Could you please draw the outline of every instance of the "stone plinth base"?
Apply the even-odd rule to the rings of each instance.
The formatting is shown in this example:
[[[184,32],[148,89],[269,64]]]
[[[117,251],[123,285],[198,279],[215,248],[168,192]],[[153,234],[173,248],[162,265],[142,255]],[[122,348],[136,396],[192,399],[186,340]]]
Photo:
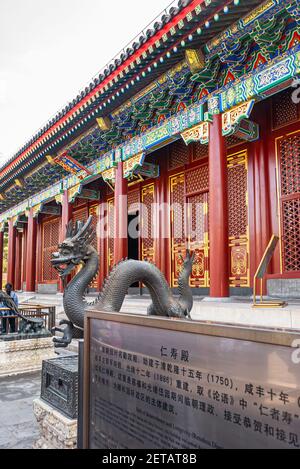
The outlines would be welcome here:
[[[300,278],[296,279],[267,279],[268,295],[272,297],[288,300],[287,299],[300,299]]]
[[[40,431],[40,437],[33,446],[34,449],[76,449],[77,445],[77,420],[72,420],[64,416],[52,407],[48,405],[40,399],[36,399],[33,404],[34,413],[38,423]]]
[[[42,369],[42,362],[47,359],[56,357],[54,350],[53,338],[51,337],[45,337],[16,340],[0,340],[0,377],[9,376],[38,371]]]

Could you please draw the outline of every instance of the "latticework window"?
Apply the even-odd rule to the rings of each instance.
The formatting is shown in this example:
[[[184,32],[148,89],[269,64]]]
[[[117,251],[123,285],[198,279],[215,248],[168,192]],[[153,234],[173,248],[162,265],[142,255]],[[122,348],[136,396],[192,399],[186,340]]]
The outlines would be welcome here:
[[[226,137],[226,144],[227,148],[230,148],[239,144],[243,143],[243,141],[235,136],[236,135],[233,135]]]
[[[188,200],[189,208],[189,222],[188,226],[189,234],[189,239],[191,243],[200,243],[204,242],[205,226],[205,214],[207,199],[207,194],[206,193],[202,194],[199,194],[189,198]]]
[[[57,251],[59,242],[60,219],[54,219],[56,220],[48,221],[43,223],[42,232],[42,244],[43,248],[42,255],[42,278],[43,282],[50,282],[54,281],[58,279],[58,274],[56,270],[52,266],[51,261],[53,252]]]
[[[179,244],[185,243],[185,195],[185,181],[184,174],[182,174],[171,178],[171,194],[173,229],[174,243],[178,245]]]
[[[281,141],[280,145],[281,163],[281,192],[283,196],[287,196],[296,193],[300,193],[300,136],[296,135],[285,139]]]
[[[153,231],[155,227],[154,216],[154,210],[153,206],[154,202],[154,184],[146,186],[142,188],[142,200],[143,208],[141,214],[142,242],[142,260],[147,260],[150,262],[154,262],[154,233]]]
[[[92,245],[97,252],[98,250],[98,240],[99,236],[98,227],[98,206],[94,206],[89,209],[89,215],[92,216],[92,227],[96,234],[92,242]],[[96,289],[98,284],[98,275],[93,281],[90,287]]]
[[[140,191],[139,189],[135,189],[135,190],[129,192],[128,195],[128,210],[130,214],[135,213],[138,209],[139,204],[140,200]]]
[[[286,272],[296,271],[300,271],[300,199],[294,199],[296,200],[284,201],[282,205],[283,221],[283,228],[284,250],[284,264]]]
[[[281,204],[282,226],[283,262],[285,272],[300,271],[300,134],[288,137],[282,139],[279,145],[280,162],[281,184]]]
[[[196,144],[193,144],[192,156],[192,160],[195,161],[202,160],[200,159],[208,158],[209,152],[208,145],[203,145],[199,143],[194,143]]]
[[[75,223],[78,221],[86,222],[88,218],[88,211],[86,207],[75,211],[73,211],[72,216],[73,223]]]
[[[183,166],[189,162],[189,147],[181,140],[180,140],[176,142],[170,147],[169,168],[170,170],[178,168]]]
[[[272,111],[273,129],[276,129],[292,122],[294,122],[298,119],[299,115],[299,105],[293,102],[292,95],[294,90],[290,88],[276,95],[272,99]]]
[[[209,169],[208,165],[204,165],[197,168],[195,169],[186,173],[186,190],[187,194],[191,194],[197,192],[208,191],[209,185]]]
[[[185,231],[185,178],[183,173],[179,175],[175,176],[170,179],[172,212],[171,221],[172,245],[172,287],[178,287],[178,279],[183,266],[181,255],[184,256],[186,246]]]
[[[190,283],[192,287],[203,287],[208,286],[208,268],[209,261],[208,257],[209,253],[208,246],[208,192],[193,196],[188,198],[189,207],[188,226],[189,244],[190,248],[195,254],[195,259],[193,265]]]
[[[115,248],[114,237],[115,224],[114,215],[114,199],[110,199],[107,203],[108,207],[108,217],[107,215],[108,222],[108,226],[107,247],[107,258],[108,272],[113,268],[114,264],[114,246]]]
[[[247,172],[245,164],[238,164],[228,168],[228,184],[229,206],[229,237],[239,237],[247,235],[248,219],[247,194]]]

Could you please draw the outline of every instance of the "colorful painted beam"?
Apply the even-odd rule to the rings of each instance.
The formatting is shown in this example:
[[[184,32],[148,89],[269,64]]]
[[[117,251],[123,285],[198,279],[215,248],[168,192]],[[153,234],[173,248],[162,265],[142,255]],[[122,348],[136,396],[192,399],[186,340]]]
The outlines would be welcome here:
[[[229,83],[225,88],[208,96],[208,108],[211,115],[229,111],[234,107],[252,100],[259,100],[264,99],[291,85],[295,77],[300,76],[300,43],[292,49],[278,57],[271,63],[264,64],[257,70],[243,77],[237,82]],[[166,120],[160,125],[122,145],[102,156],[86,169],[94,175],[102,174],[103,178],[113,185],[115,168],[119,161],[125,161],[143,152],[150,152],[177,139],[186,131],[204,122],[203,104],[196,103],[185,110]],[[39,204],[57,196],[63,191],[75,186],[80,182],[76,176],[71,176],[45,190],[19,205],[1,214],[0,221],[7,220],[26,207],[34,207]],[[254,135],[255,129],[246,128],[244,124],[240,124],[239,131],[247,135],[247,133]]]

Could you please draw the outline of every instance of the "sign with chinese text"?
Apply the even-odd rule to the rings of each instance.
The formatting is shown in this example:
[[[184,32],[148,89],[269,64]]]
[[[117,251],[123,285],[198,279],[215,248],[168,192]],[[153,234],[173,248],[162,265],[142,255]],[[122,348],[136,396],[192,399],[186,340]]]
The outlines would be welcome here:
[[[290,346],[300,335],[269,330],[246,329],[202,323],[103,313],[88,313],[85,358],[86,393],[85,400],[85,447],[95,449],[170,449],[241,448],[300,448],[300,365],[293,362],[292,357],[294,349]]]

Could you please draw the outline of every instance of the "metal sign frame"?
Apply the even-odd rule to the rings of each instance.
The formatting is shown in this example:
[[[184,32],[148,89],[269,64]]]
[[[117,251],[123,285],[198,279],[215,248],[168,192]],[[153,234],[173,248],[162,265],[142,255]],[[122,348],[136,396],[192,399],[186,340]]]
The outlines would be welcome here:
[[[208,322],[189,321],[164,318],[151,317],[140,315],[112,313],[98,312],[93,311],[86,313],[84,331],[85,331],[84,350],[83,391],[83,449],[89,449],[89,443],[90,439],[89,430],[90,400],[90,352],[91,330],[91,320],[101,320],[113,322],[121,324],[146,327],[153,329],[159,329],[169,331],[185,332],[194,334],[246,341],[264,344],[275,345],[287,347],[291,347],[294,341],[300,338],[300,334],[292,330],[282,329],[250,328],[241,327],[231,324],[224,324]]]

